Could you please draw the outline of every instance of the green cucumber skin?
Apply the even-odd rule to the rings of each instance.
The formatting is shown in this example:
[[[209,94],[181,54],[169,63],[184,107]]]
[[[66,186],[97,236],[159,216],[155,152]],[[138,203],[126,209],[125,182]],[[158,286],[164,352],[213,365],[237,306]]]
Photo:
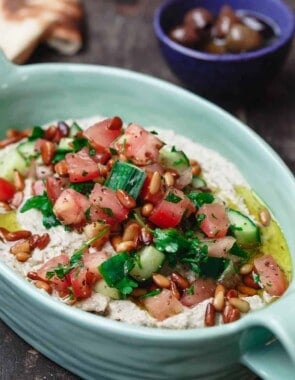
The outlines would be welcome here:
[[[146,173],[142,170],[132,164],[120,161],[116,161],[109,176],[106,181],[104,185],[112,190],[116,190],[120,189],[125,191],[136,200],[141,190],[144,183],[146,177]]]
[[[119,300],[120,298],[120,292],[115,288],[109,287],[105,281],[106,280],[102,279],[98,281],[95,286],[94,289],[96,292],[101,294],[105,296],[115,300]]]
[[[13,181],[14,177],[14,170],[18,170],[19,173],[23,175],[27,172],[28,168],[27,162],[17,150],[18,149],[14,149],[9,151],[4,155],[0,158],[1,176],[9,181]]]
[[[20,143],[16,148],[16,149],[21,156],[26,160],[29,161],[34,157],[38,154],[37,153],[35,150],[35,141],[27,141]]]
[[[233,236],[237,239],[237,243],[243,247],[249,247],[257,245],[261,243],[260,231],[258,226],[247,216],[237,210],[229,209],[227,213],[230,223],[230,230]]]
[[[162,166],[167,169],[173,169],[179,173],[180,175],[186,170],[190,167],[189,161],[184,152],[180,151],[168,151],[164,146],[159,152],[159,161]]]
[[[165,254],[159,251],[153,246],[148,246],[141,249],[138,253],[138,257],[139,265],[136,261],[135,267],[131,270],[130,274],[136,281],[142,282],[150,278],[152,274],[158,271],[161,267],[165,259]]]
[[[81,127],[75,122],[74,122],[70,128],[69,137],[74,137],[79,133],[83,131]]]
[[[65,152],[65,151],[69,152],[73,151],[73,146],[72,148],[71,143],[73,143],[73,138],[67,137],[65,137],[61,139],[57,148],[57,151]]]

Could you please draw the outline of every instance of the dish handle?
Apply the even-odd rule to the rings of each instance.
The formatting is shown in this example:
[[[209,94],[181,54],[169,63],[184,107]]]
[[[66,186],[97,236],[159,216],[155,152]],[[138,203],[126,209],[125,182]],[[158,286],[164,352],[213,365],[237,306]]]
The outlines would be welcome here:
[[[5,55],[1,48],[0,49],[0,79],[1,79],[11,71],[14,67],[14,66],[8,59]]]
[[[280,379],[289,380],[293,380],[295,371],[295,325],[294,321],[295,311],[295,291],[281,298],[279,302],[275,302],[269,310],[264,309],[263,313],[257,313],[252,323],[253,327],[251,338],[247,334],[251,334],[251,328],[244,332],[246,340],[255,340],[255,327],[262,327],[270,331],[273,335],[272,339],[262,345],[249,349],[242,349],[243,355],[240,362],[265,380],[276,380]]]

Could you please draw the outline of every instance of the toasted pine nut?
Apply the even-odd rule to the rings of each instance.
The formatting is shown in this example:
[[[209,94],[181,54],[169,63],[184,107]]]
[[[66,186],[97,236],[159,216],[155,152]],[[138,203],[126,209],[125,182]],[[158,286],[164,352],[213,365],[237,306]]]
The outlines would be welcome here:
[[[252,296],[257,294],[257,290],[255,289],[242,284],[238,285],[237,289],[240,293],[248,296]]]
[[[38,272],[31,271],[27,273],[27,277],[32,280],[36,280],[35,281],[40,279],[40,278],[37,273]]]
[[[116,195],[120,203],[125,207],[129,209],[136,207],[136,203],[135,199],[122,189],[118,189],[116,192]]]
[[[10,251],[12,254],[25,253],[23,252],[30,253],[31,249],[30,245],[28,240],[22,240],[24,241],[20,241],[15,244],[10,248]]]
[[[240,317],[240,311],[231,305],[229,304],[227,305],[226,305],[224,309],[222,314],[223,322],[226,323],[230,323],[239,319]]]
[[[52,287],[47,282],[39,280],[39,281],[36,282],[35,285],[37,288],[42,289],[48,293],[49,294],[53,293],[52,292]]]
[[[258,289],[260,289],[261,288],[259,284],[256,282],[254,280],[251,274],[247,274],[249,275],[244,275],[242,279],[243,279],[243,283],[247,286],[251,288]]]
[[[42,145],[41,146],[41,156],[43,161],[45,165],[49,165],[51,163],[54,156],[56,150],[56,146],[53,142],[49,141],[44,141]]]
[[[226,296],[227,300],[228,300],[233,297],[238,297],[238,291],[235,289],[230,289],[226,294]]]
[[[170,286],[170,280],[166,277],[163,275],[159,273],[154,273],[152,276],[154,283],[161,288],[167,288],[167,290]]]
[[[250,273],[251,271],[252,273],[253,268],[253,264],[248,263],[246,264],[245,264],[241,267],[239,271],[241,273],[239,274],[245,275]]]
[[[5,227],[0,227],[0,237],[2,237],[7,241],[15,241],[28,238],[31,236],[31,232],[27,230],[20,230],[11,232],[4,228]]]
[[[250,310],[250,306],[248,302],[237,297],[233,297],[229,299],[229,303],[236,308],[242,313],[246,313]]]
[[[22,138],[22,136],[14,136],[16,137],[5,138],[7,139],[0,140],[0,149],[2,149],[7,146],[17,142],[21,140]]]
[[[140,226],[136,223],[130,223],[125,229],[123,234],[122,241],[137,241],[137,240],[139,237],[140,230]]]
[[[201,167],[200,167],[199,163],[197,163],[193,165],[192,164],[191,168],[193,176],[196,176],[200,175],[201,171]]]
[[[168,171],[166,172],[165,172],[163,176],[166,184],[168,187],[173,186],[175,182],[175,180],[172,174]]]
[[[31,256],[29,252],[19,252],[15,254],[16,259],[20,262],[24,262],[27,261],[30,257]]]
[[[92,223],[86,224],[86,225],[83,229],[87,239],[89,239],[93,238],[102,231],[105,230],[105,231],[104,235],[92,242],[91,246],[96,248],[99,249],[109,240],[110,231],[109,230],[109,226],[103,223],[98,222],[94,222]]]
[[[140,297],[147,293],[147,291],[145,289],[141,288],[137,288],[133,290],[131,294],[134,297]]]
[[[58,129],[57,130],[57,126],[53,125],[52,125],[48,127],[45,132],[45,139],[52,141],[55,136]]]
[[[4,202],[0,202],[0,209],[4,210],[5,211],[11,211],[12,209],[8,203]]]
[[[157,194],[160,189],[161,185],[161,176],[159,172],[157,171],[155,171],[152,176],[151,181],[149,185],[149,190],[152,195],[153,195]]]
[[[114,250],[118,251],[117,250],[118,243],[119,245],[122,241],[122,236],[119,235],[115,235],[111,237],[111,243],[114,249]]]
[[[133,241],[122,241],[117,245],[116,250],[118,252],[129,252],[135,249],[136,247],[136,243]]]
[[[152,212],[154,207],[152,203],[147,203],[142,206],[141,211],[142,216],[147,217],[149,217],[150,216]]]
[[[14,184],[17,191],[21,191],[23,190],[25,185],[24,178],[20,173],[19,171],[15,169],[13,173]]]
[[[265,208],[266,209],[261,210],[259,213],[259,218],[262,225],[266,227],[269,226],[269,225],[271,221],[271,216],[269,210]]]
[[[219,284],[218,284],[215,290],[213,302],[213,307],[214,305],[215,310],[220,312],[223,310],[225,302],[225,289],[223,285]]]
[[[177,297],[178,301],[180,298],[180,294],[176,284],[174,281],[171,281],[170,284],[170,288],[172,292],[172,293],[176,299]]]
[[[212,303],[208,303],[206,308],[205,315],[205,319],[204,321],[206,326],[210,327],[215,325],[215,318],[216,312],[214,307]]]
[[[16,129],[11,128],[7,130],[5,135],[6,135],[7,138],[15,137],[20,136],[24,137],[23,136],[22,132],[24,132],[17,129]]]
[[[145,228],[141,228],[140,233],[140,238],[141,242],[145,245],[149,245],[153,240],[153,235]]]
[[[108,174],[108,170],[106,166],[105,165],[99,164],[98,166],[101,177],[102,176],[106,177]]]
[[[65,160],[62,160],[57,163],[56,163],[54,167],[54,171],[61,177],[69,175],[68,174],[68,168],[67,164]]]
[[[175,271],[171,273],[171,277],[172,281],[174,281],[180,289],[185,289],[189,287],[190,285],[189,281],[183,276],[179,273]]]

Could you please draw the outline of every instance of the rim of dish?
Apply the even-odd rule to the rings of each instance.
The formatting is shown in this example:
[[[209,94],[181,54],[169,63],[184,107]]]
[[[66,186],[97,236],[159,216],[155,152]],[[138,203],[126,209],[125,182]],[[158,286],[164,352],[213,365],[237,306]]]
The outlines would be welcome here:
[[[182,1],[180,0],[166,0],[155,10],[153,22],[155,32],[158,38],[172,49],[184,55],[194,58],[206,61],[227,62],[240,61],[256,59],[274,52],[282,47],[290,41],[291,41],[294,36],[295,30],[295,17],[294,13],[288,5],[278,0],[267,0],[274,3],[281,7],[288,22],[288,29],[283,35],[279,35],[277,41],[268,46],[252,51],[235,54],[226,53],[222,55],[218,54],[208,53],[192,49],[181,45],[175,42],[167,36],[162,27],[160,20],[162,14],[170,5]],[[256,14],[260,14],[258,10]],[[270,17],[264,17],[270,19]]]

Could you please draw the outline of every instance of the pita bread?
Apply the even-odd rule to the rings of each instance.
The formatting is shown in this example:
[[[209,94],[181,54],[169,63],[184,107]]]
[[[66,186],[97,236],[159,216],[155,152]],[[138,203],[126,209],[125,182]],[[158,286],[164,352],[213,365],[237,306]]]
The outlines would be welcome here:
[[[80,0],[0,0],[0,46],[8,58],[16,63],[22,63],[26,61],[40,42],[45,42],[63,54],[74,54],[81,48],[82,44],[81,24],[83,17],[83,12]]]

